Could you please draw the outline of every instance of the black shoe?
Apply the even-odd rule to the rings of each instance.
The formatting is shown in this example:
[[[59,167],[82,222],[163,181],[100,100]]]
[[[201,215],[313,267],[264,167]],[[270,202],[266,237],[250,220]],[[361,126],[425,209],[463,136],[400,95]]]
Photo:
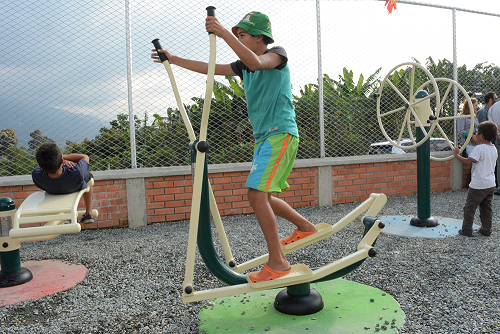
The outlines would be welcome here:
[[[494,194],[496,195],[500,195],[500,188],[496,188],[498,189],[495,189]]]
[[[482,235],[488,237],[491,235],[491,232],[487,232],[482,230],[483,229],[479,229],[478,232]]]
[[[84,215],[80,221],[80,224],[89,224],[94,222],[93,216],[90,214],[86,215]]]
[[[465,233],[461,228],[458,232],[459,234],[465,236],[469,237],[473,237],[472,233]]]

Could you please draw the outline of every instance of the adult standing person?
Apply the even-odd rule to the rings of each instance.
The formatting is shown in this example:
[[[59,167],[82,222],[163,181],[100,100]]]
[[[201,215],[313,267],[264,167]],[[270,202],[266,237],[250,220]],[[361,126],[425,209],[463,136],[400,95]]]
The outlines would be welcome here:
[[[489,120],[493,122],[498,126],[500,127],[500,101],[498,101],[498,98],[494,98],[496,102],[489,108]],[[497,137],[495,142],[495,146],[497,150],[497,153],[500,154],[500,140],[497,135]],[[500,174],[500,158],[497,157],[497,164],[496,166],[497,178]],[[496,195],[500,195],[500,188],[496,188],[495,193]]]
[[[457,133],[460,138],[462,146],[464,144],[468,135],[471,126],[471,122],[470,118],[458,118],[457,121]],[[470,115],[471,113],[475,115],[478,108],[477,99],[471,97],[472,109],[469,105],[467,99],[464,103],[462,110],[461,115]],[[473,149],[476,144],[476,140],[475,136],[477,128],[478,122],[476,117],[474,117],[474,121],[473,134],[466,148],[466,152],[467,156],[471,153]]]
[[[484,101],[485,105],[480,109],[478,111],[476,116],[479,124],[480,123],[490,120],[489,115],[489,110],[493,104],[497,101],[498,101],[496,93],[492,92],[487,92],[484,97]],[[499,185],[498,180],[496,166],[495,169],[495,187],[497,191]],[[496,141],[496,136],[495,138],[492,142],[494,145]]]
[[[497,95],[493,92],[489,92],[485,94],[484,99],[484,103],[485,103],[483,107],[477,111],[477,115],[478,123],[481,123],[485,121],[489,120],[489,110],[494,103],[498,100]]]

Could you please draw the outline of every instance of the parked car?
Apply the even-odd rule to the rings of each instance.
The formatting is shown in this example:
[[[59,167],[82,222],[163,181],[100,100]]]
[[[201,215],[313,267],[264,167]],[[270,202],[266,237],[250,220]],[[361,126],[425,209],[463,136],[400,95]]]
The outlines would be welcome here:
[[[383,154],[397,154],[414,153],[416,152],[416,148],[405,150],[397,147],[393,145],[390,142],[386,141],[371,144],[369,150],[368,155]],[[452,151],[452,148],[448,144],[445,139],[441,138],[430,138],[430,151],[433,152],[448,151]],[[401,146],[409,146],[414,145],[410,138],[401,140]]]

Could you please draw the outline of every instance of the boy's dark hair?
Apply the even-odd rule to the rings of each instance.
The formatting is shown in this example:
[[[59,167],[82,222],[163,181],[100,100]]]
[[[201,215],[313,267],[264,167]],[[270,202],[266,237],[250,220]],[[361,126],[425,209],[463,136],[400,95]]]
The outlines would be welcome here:
[[[491,142],[497,135],[498,129],[496,124],[490,121],[486,121],[479,124],[477,130],[477,134],[483,134],[483,136],[487,141]]]
[[[62,157],[62,153],[59,147],[54,143],[43,143],[38,149],[36,153],[36,158],[37,162],[40,167],[45,173],[52,174],[57,172],[61,165]]]
[[[484,99],[485,104],[488,104],[490,100],[494,98],[495,93],[493,92],[489,92],[485,94]]]
[[[266,45],[270,44],[271,40],[271,38],[265,35],[261,35],[263,36],[263,43]]]

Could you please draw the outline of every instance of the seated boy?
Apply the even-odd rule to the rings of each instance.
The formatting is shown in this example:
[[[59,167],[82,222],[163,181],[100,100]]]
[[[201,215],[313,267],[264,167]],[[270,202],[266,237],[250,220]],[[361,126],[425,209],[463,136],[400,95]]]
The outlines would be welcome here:
[[[38,165],[32,172],[32,179],[35,185],[49,194],[67,194],[79,191],[87,187],[87,183],[93,177],[89,170],[89,156],[81,154],[73,154],[63,155],[58,146],[54,143],[43,143],[36,152],[36,158]],[[82,224],[87,224],[95,222],[92,215],[92,187],[90,191],[83,194],[86,211],[80,222]]]

